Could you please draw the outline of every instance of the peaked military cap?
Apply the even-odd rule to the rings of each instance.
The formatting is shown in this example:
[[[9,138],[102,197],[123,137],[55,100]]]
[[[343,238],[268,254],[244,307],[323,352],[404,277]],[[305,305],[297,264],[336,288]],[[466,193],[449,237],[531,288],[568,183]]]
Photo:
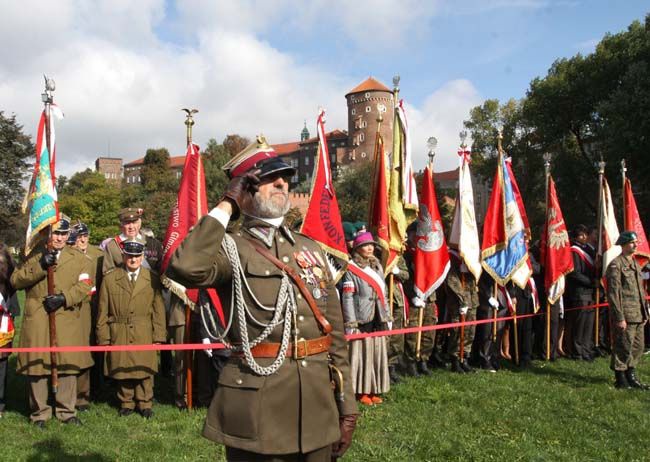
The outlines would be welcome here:
[[[260,169],[258,177],[261,179],[270,175],[280,173],[287,176],[294,176],[296,169],[284,161],[268,143],[263,135],[259,135],[254,142],[250,144],[237,154],[228,162],[222,168],[230,178],[241,176],[254,169]]]
[[[615,244],[618,245],[624,245],[633,241],[637,241],[637,234],[633,231],[626,230],[621,233],[620,234]]]
[[[54,232],[62,234],[68,233],[70,230],[70,218],[67,216],[61,213],[59,221],[54,225],[53,233]]]
[[[142,255],[144,252],[145,244],[140,241],[136,239],[128,239],[122,243],[122,250],[125,255],[138,256]]]
[[[120,211],[118,215],[120,222],[123,223],[135,221],[143,216],[144,210],[140,208],[125,208]]]
[[[74,227],[74,233],[75,231],[77,235],[89,235],[89,230],[88,226],[84,223],[79,221]]]
[[[65,242],[69,245],[73,245],[75,244],[77,240],[78,234],[74,228],[73,228],[69,235],[67,241]]]

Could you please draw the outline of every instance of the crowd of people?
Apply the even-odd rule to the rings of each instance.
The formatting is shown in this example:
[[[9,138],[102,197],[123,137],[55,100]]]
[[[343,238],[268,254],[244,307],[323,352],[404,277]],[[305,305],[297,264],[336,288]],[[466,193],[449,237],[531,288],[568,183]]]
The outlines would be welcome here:
[[[607,268],[606,284],[601,287],[596,250],[597,231],[580,225],[572,231],[573,272],[567,275],[565,297],[550,306],[550,336],[544,315],[547,307],[537,245],[529,246],[534,285],[499,287],[485,271],[477,281],[456,251],[450,248],[450,269],[442,286],[424,300],[414,291],[413,247],[416,241],[416,224],[409,226],[406,249],[386,278],[377,243],[361,222],[343,224],[352,261],[336,285],[319,245],[284,224],[289,205],[288,180],[295,172],[260,137],[223,167],[231,180],[220,203],[199,221],[171,258],[165,274],[161,276],[162,245],[142,227],[143,209],[128,208],[119,212],[120,234],[106,239],[97,247],[89,245],[90,229],[63,216],[44,245],[37,246],[17,267],[6,247],[0,245],[0,301],[2,308],[0,347],[11,345],[10,326],[18,313],[16,290],[26,291],[19,347],[48,347],[51,343],[51,320],[55,321],[57,346],[122,345],[117,351],[22,352],[17,355],[17,373],[27,377],[31,423],[42,428],[52,416],[67,424],[81,425],[78,413],[87,410],[99,391],[112,386],[122,417],[138,412],[144,419],[153,417],[153,377],[158,373],[174,376],[174,400],[178,409],[186,409],[185,352],[159,354],[155,349],[141,350],[138,346],[150,344],[224,341],[230,349],[218,353],[208,349],[196,353],[197,405],[210,405],[203,435],[226,446],[228,460],[263,460],[252,455],[310,454],[309,461],[341,456],[350,445],[358,414],[356,402],[369,406],[382,404],[382,396],[405,376],[427,376],[436,368],[464,374],[480,369],[495,373],[507,360],[525,369],[536,359],[592,361],[596,356],[611,355],[616,387],[646,389],[634,370],[644,349],[644,331],[648,317],[644,281],[648,277],[634,257],[637,239],[633,232],[622,232],[617,243],[623,251]],[[160,281],[162,276],[190,288],[217,289],[226,317],[226,326],[212,333],[203,315],[192,314],[192,338],[185,338],[185,302]],[[0,356],[0,412],[4,410],[8,354]],[[432,325],[454,323],[454,327],[384,335],[372,333]],[[53,360],[58,374],[57,390],[50,402]],[[606,300],[610,306],[590,306]],[[515,313],[522,318],[504,320]]]

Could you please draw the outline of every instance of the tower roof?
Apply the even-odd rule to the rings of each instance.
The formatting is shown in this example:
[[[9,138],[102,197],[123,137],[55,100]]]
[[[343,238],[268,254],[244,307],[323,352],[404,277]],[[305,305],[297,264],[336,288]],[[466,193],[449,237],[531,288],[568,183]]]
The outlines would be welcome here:
[[[354,93],[358,93],[368,91],[380,91],[391,92],[391,90],[379,81],[372,77],[368,77],[365,81],[362,82],[347,93],[346,96]]]

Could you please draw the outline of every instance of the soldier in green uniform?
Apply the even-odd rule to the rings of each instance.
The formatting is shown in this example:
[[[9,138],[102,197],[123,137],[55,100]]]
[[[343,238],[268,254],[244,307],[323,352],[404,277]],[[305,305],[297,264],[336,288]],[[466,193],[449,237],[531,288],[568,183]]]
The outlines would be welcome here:
[[[446,315],[445,322],[450,323],[459,322],[463,316],[465,321],[474,321],[476,317],[476,309],[479,305],[478,294],[478,288],[476,280],[454,249],[450,249],[450,269],[445,283],[446,297]],[[468,363],[475,332],[475,326],[464,326],[463,331],[463,345],[460,344],[461,327],[450,329],[447,345],[447,353],[452,362],[451,370],[460,373],[469,372],[473,370]],[[463,349],[463,361],[460,360],[460,349]]]
[[[24,289],[26,293],[24,316],[19,343],[19,347],[46,347],[50,345],[48,313],[55,312],[56,333],[58,346],[88,346],[88,338],[84,336],[84,329],[81,316],[82,302],[88,295],[94,284],[90,277],[92,263],[90,258],[75,249],[65,246],[70,230],[69,219],[62,218],[57,229],[53,231],[50,241],[51,251],[43,247],[34,250],[12,275],[11,281],[16,290]],[[17,372],[27,376],[29,391],[30,420],[41,429],[52,416],[52,408],[48,402],[48,380],[51,374],[50,353],[18,353]],[[59,378],[58,390],[55,396],[55,417],[65,423],[80,425],[75,409],[77,394],[77,374],[93,365],[90,352],[56,353]],[[47,270],[50,266],[54,268],[55,295],[48,295]]]
[[[410,305],[404,290],[405,285],[409,282],[410,276],[406,263],[403,257],[399,256],[397,262],[391,272],[393,279],[392,320],[392,329],[397,330],[406,327],[412,327],[411,321],[412,316],[407,316],[406,310]],[[405,334],[393,334],[388,339],[388,353],[389,375],[391,384],[399,383],[400,379],[400,374],[411,376],[417,376],[418,374],[415,363],[407,359],[405,355]]]
[[[641,268],[634,256],[637,246],[637,235],[632,231],[623,231],[615,244],[621,246],[623,252],[611,262],[607,268],[606,274],[607,284],[607,296],[614,329],[614,347],[612,352],[611,369],[615,371],[615,387],[627,389],[631,388],[648,389],[646,385],[640,382],[636,374],[636,367],[643,353],[644,345],[644,327],[648,319],[648,313],[645,298],[645,291],[641,275]]]
[[[123,242],[124,267],[116,269],[106,274],[100,291],[99,308],[96,332],[98,345],[130,345],[163,343],[166,338],[164,303],[162,299],[160,277],[142,266],[144,248],[144,244],[134,239],[130,239]],[[136,410],[145,418],[152,418],[153,388],[153,376],[157,371],[157,351],[116,351],[106,353],[105,373],[118,382],[117,396],[120,403],[119,416],[128,416]]]
[[[217,287],[230,328],[225,335],[233,351],[219,377],[219,385],[209,409],[203,433],[207,438],[225,445],[227,459],[233,461],[291,460],[328,461],[343,454],[350,444],[358,412],[350,381],[347,342],[345,341],[341,307],[321,249],[314,241],[284,226],[284,217],[289,209],[288,182],[295,169],[283,161],[261,136],[224,166],[231,181],[218,205],[196,225],[171,258],[167,275],[187,287]],[[237,218],[240,212],[244,215],[241,228],[225,231],[229,221]],[[340,385],[333,392],[331,379]]]
[[[86,299],[82,302],[81,315],[84,332],[84,338],[88,338],[89,345],[96,345],[94,329],[96,323],[98,294],[97,290],[101,285],[103,257],[103,252],[97,247],[89,245],[89,228],[85,223],[79,222],[73,227],[73,232],[76,236],[74,247],[92,260],[90,277],[94,285]],[[97,393],[103,377],[102,369],[96,370],[103,367],[103,352],[93,352],[92,355],[94,363],[93,367],[85,370],[77,378],[77,410],[82,412],[89,409],[91,392],[91,368],[94,372],[92,378],[94,393]]]

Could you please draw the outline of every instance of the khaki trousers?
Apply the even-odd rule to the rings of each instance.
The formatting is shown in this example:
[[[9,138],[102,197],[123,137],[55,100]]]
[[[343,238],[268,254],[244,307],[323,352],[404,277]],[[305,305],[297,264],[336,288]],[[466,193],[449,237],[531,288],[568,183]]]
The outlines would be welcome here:
[[[459,359],[460,326],[457,328],[449,329],[449,334],[446,351],[449,357],[453,359]],[[464,326],[463,341],[464,359],[468,360],[469,359],[475,332],[475,325]],[[446,323],[453,323],[460,322],[460,315],[458,309],[448,309],[446,315]],[[465,316],[465,321],[472,321],[476,320],[476,311],[474,308],[470,308]]]
[[[77,407],[84,406],[88,406],[90,403],[90,368],[81,371],[83,372],[77,376],[77,398],[76,405]]]
[[[120,402],[121,409],[136,409],[143,410],[152,408],[153,398],[153,376],[141,379],[128,379],[118,380],[117,391],[117,397]]]
[[[185,372],[185,362],[186,350],[175,350],[174,353],[174,362],[173,360],[175,375],[174,374],[175,387],[174,396],[175,404],[178,405],[185,404],[186,381]],[[181,325],[179,326],[168,326],[167,329],[168,341],[176,345],[184,344],[185,329],[185,325]]]
[[[627,323],[627,328],[623,331],[614,327],[615,334],[614,343],[614,347],[612,352],[611,369],[617,371],[624,371],[630,368],[635,368],[643,354],[644,348],[644,327],[645,323]]]
[[[49,420],[53,415],[52,407],[48,404],[48,400],[50,387],[50,376],[28,376],[30,415],[31,422]],[[76,375],[59,375],[58,380],[58,388],[55,398],[55,415],[58,420],[65,421],[72,417],[76,416],[75,408],[77,396],[77,379]]]
[[[410,307],[408,327],[418,327],[418,321],[420,310],[424,310],[422,326],[431,326],[437,324],[437,319],[434,312],[435,308],[435,304],[428,304],[424,307],[419,309],[412,306]],[[420,360],[427,361],[433,351],[435,342],[436,330],[430,330],[421,332],[420,353]],[[417,333],[405,334],[405,357],[411,362],[416,362],[417,342]]]

